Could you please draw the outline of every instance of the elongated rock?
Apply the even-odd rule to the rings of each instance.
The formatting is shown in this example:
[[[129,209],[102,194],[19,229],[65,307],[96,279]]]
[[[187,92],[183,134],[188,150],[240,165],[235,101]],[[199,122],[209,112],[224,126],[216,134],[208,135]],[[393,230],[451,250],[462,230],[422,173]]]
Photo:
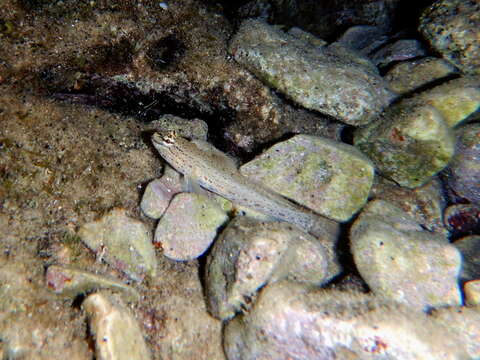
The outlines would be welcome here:
[[[346,123],[353,125],[363,125],[372,120],[388,103],[391,95],[387,89],[383,80],[376,71],[372,71],[374,65],[366,66],[360,66],[358,61],[351,61],[354,56],[345,56],[346,49],[339,52],[335,47],[317,47],[284,32],[259,20],[246,20],[241,26],[230,45],[229,50],[237,62],[245,66],[265,83],[283,93],[288,97],[306,108],[318,111],[332,116]]]

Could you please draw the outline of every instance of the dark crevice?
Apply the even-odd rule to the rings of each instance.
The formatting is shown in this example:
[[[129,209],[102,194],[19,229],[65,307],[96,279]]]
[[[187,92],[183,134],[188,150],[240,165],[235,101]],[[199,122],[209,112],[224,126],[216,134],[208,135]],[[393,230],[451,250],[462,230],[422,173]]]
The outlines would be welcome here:
[[[235,118],[236,114],[234,110],[222,104],[216,104],[209,108],[207,103],[204,109],[193,105],[192,95],[181,91],[179,87],[173,87],[164,91],[157,91],[151,90],[146,93],[132,85],[118,82],[94,75],[83,79],[79,89],[73,89],[69,88],[48,90],[49,97],[58,100],[100,108],[109,112],[135,118],[139,121],[146,123],[156,120],[163,115],[169,114],[188,119],[200,118],[208,123],[209,131],[209,140],[222,150],[237,155],[245,155],[230,141],[224,135],[224,130]],[[43,79],[48,81],[48,73]]]

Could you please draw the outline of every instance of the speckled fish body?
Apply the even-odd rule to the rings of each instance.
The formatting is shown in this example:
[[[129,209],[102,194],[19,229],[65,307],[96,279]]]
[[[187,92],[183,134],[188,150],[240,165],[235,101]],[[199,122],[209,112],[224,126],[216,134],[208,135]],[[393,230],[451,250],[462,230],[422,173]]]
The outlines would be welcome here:
[[[163,133],[155,133],[152,138],[153,144],[161,156],[173,167],[179,172],[197,182],[202,187],[227,199],[238,205],[244,206],[273,217],[279,220],[291,223],[318,236],[318,227],[330,223],[331,227],[331,221],[324,218],[295,204],[278,194],[264,187],[252,182],[240,174],[234,163],[224,154],[209,144],[190,141],[182,137]],[[206,151],[210,145],[212,151]]]

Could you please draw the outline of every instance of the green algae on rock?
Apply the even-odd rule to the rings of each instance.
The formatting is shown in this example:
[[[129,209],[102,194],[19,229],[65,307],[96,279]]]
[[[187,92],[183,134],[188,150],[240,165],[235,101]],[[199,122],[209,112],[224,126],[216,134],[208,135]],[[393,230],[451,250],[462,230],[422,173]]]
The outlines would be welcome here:
[[[433,107],[411,99],[405,99],[387,109],[377,120],[365,127],[357,129],[354,134],[354,144],[373,161],[378,171],[384,176],[396,182],[402,186],[413,188],[423,185],[433,176],[447,166],[454,153],[455,145],[455,139],[452,132],[439,111]]]
[[[208,257],[206,269],[206,278],[205,282],[206,290],[207,306],[211,314],[223,320],[233,317],[240,309],[249,307],[258,290],[267,284],[284,279],[288,279],[312,285],[320,285],[327,282],[339,273],[341,269],[334,252],[335,239],[317,239],[303,232],[298,228],[284,222],[259,222],[246,217],[236,217],[222,232]]]
[[[325,216],[338,221],[346,221],[366,203],[374,177],[374,170],[372,162],[353,146],[333,141],[329,139],[307,135],[296,135],[290,139],[275,145],[256,158],[240,168],[241,173],[255,182],[260,183],[273,190]]]
[[[155,237],[154,242],[161,244],[165,256],[173,260],[182,261],[192,260],[200,256],[206,251],[213,241],[217,233],[218,228],[228,220],[228,216],[218,203],[204,195],[191,193],[180,193],[174,197],[166,211],[160,220],[155,231]]]
[[[453,127],[457,125],[466,119],[480,108],[480,76],[472,76],[468,77],[461,77],[447,82],[441,85],[425,91],[417,95],[415,99],[419,102],[433,106],[442,114],[448,126]]]
[[[356,61],[351,61],[351,56],[345,56],[346,48],[338,54],[335,47],[319,47],[310,45],[304,41],[281,31],[275,27],[258,20],[245,20],[231,42],[229,49],[235,60],[246,67],[265,83],[281,92],[305,108],[315,110],[334,117],[339,120],[352,125],[362,125],[371,121],[389,103],[391,94],[387,89],[383,80],[376,71],[372,71],[373,66],[362,66]]]
[[[151,233],[147,226],[138,220],[128,217],[124,209],[114,209],[96,221],[82,225],[78,232],[78,234],[82,240],[90,249],[96,253],[97,257],[103,259],[113,267],[123,272],[134,280],[141,281],[147,275],[153,277],[156,275],[156,269],[157,265],[154,248],[151,242]]]
[[[380,200],[374,200],[367,205],[352,226],[350,232],[351,249],[356,267],[372,291],[376,294],[420,310],[424,310],[430,307],[460,305],[462,300],[458,282],[462,259],[460,253],[453,245],[449,244],[444,236],[425,231],[418,223],[399,208],[387,202]]]

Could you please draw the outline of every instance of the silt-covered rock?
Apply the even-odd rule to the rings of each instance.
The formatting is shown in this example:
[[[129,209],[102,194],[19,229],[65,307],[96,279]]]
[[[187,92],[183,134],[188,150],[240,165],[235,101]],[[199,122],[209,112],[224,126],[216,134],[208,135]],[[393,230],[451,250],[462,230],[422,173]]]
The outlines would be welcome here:
[[[346,221],[366,203],[373,180],[374,174],[374,169],[370,160],[354,147],[349,145],[324,138],[306,135],[296,135],[290,139],[275,145],[256,158],[240,168],[241,173],[255,182],[261,183],[286,197],[290,198],[322,215],[338,221]]]
[[[271,87],[281,92],[304,107],[332,116],[339,120],[352,125],[360,125],[368,123],[388,104],[391,95],[385,86],[383,79],[379,76],[378,72],[372,71],[373,66],[360,66],[357,61],[351,61],[351,56],[344,56],[345,49],[339,55],[335,48],[313,46],[301,40],[259,20],[245,20],[231,42],[229,50],[237,62],[245,66],[260,79]]]

